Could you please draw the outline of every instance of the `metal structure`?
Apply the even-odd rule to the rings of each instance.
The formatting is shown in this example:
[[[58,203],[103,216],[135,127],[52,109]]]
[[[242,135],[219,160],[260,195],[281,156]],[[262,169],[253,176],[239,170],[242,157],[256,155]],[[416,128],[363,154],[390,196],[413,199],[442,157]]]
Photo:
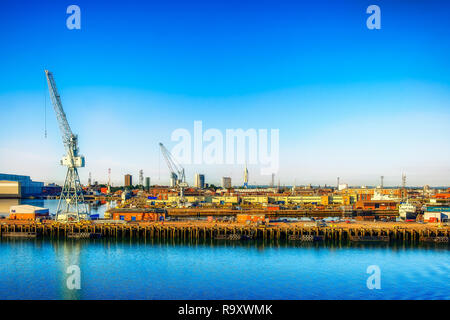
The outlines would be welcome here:
[[[74,220],[87,219],[89,216],[89,211],[83,195],[77,168],[85,166],[85,157],[79,154],[77,135],[73,134],[66,117],[56,85],[51,71],[45,70],[50,95],[59,126],[66,151],[66,155],[61,159],[61,165],[67,166],[68,168],[64,184],[59,199],[56,215],[56,220]]]
[[[180,203],[184,202],[184,188],[188,186],[185,180],[185,171],[183,167],[178,163],[172,155],[162,143],[159,143],[160,149],[165,159],[171,174],[171,179],[174,183],[173,187],[179,188],[180,192]]]
[[[403,202],[404,201],[406,197],[407,200],[406,182],[406,174],[404,173],[402,173],[402,186],[401,193]]]
[[[108,177],[107,192],[108,194],[111,193],[111,168],[108,168]]]

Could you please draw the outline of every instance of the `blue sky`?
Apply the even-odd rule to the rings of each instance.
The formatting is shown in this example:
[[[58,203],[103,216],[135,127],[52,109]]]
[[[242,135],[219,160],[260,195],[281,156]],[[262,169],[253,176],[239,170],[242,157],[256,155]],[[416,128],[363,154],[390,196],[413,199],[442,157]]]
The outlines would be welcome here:
[[[283,184],[335,184],[336,175],[351,185],[375,185],[383,174],[386,186],[400,184],[402,171],[406,172],[410,185],[448,185],[450,180],[449,120],[450,116],[450,5],[444,1],[255,1],[99,1],[13,1],[5,0],[0,13],[0,58],[2,69],[0,80],[0,172],[27,174],[38,180],[62,182],[65,169],[59,166],[59,158],[64,152],[55,117],[49,100],[44,68],[53,71],[72,130],[79,134],[81,152],[86,156],[87,167],[79,171],[84,183],[90,171],[96,181],[106,182],[108,168],[112,169],[113,182],[121,185],[125,172],[137,176],[140,169],[156,183],[168,183],[168,172],[156,144],[161,141],[171,148],[170,134],[177,128],[193,129],[193,121],[201,120],[205,129],[214,128],[224,131],[231,128],[280,129],[280,170],[277,178]],[[222,176],[231,176],[234,184],[242,183],[243,167],[238,165],[186,166],[188,182],[192,182],[195,172],[204,173],[208,182],[217,184]],[[76,3],[81,9],[81,30],[66,29],[66,7]],[[373,3],[381,7],[381,30],[368,30],[366,8]],[[250,166],[250,183],[269,183],[270,177],[260,175],[258,166]],[[44,138],[44,109],[46,100],[48,138]]]

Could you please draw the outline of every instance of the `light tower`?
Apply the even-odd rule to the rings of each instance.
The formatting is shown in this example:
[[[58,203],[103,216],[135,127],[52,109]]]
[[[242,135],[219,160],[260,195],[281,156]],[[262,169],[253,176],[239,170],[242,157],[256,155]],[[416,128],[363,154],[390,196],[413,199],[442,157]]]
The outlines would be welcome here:
[[[111,168],[108,168],[108,180],[107,191],[108,195],[111,191],[110,186],[111,188]]]
[[[404,173],[402,173],[402,188],[401,193],[403,201],[407,196],[406,187],[406,174]]]
[[[64,184],[59,199],[56,215],[57,220],[73,220],[88,219],[89,213],[83,194],[77,168],[85,166],[85,157],[79,154],[77,135],[73,134],[69,125],[66,115],[62,106],[61,100],[51,71],[45,70],[47,81],[52,102],[62,136],[64,146],[66,150],[66,155],[61,159],[61,164],[68,167]]]

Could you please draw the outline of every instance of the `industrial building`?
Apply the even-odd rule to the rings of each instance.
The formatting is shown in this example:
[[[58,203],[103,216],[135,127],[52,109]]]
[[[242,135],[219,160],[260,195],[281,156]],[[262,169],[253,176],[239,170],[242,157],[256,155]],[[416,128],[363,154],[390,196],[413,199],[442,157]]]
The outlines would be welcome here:
[[[431,204],[426,206],[423,217],[424,221],[429,222],[439,222],[448,221],[450,213],[450,206],[446,205],[433,205]]]
[[[15,181],[0,181],[0,198],[21,198],[21,187],[19,182]]]
[[[155,210],[142,208],[140,209],[114,208],[106,211],[104,215],[113,219],[111,220],[135,221],[163,221],[165,218],[165,213],[161,212],[156,212]]]
[[[211,200],[213,202],[211,203],[222,204],[238,204],[240,200],[238,196],[234,195],[232,196],[213,196]]]
[[[0,174],[0,198],[17,198],[35,196],[40,196],[43,190],[44,184],[43,182],[37,182],[31,180],[30,176],[19,175],[9,174]]]
[[[50,183],[43,187],[43,191],[42,192],[43,196],[52,196],[58,195],[61,193],[62,189],[62,187],[54,183]]]
[[[356,209],[367,210],[373,210],[377,209],[384,210],[396,210],[398,206],[399,202],[394,200],[360,200],[356,202],[355,207]]]
[[[49,209],[30,205],[18,205],[14,206],[11,206],[10,209],[9,219],[16,220],[34,220],[37,218],[49,217]]]
[[[195,183],[194,187],[202,189],[205,188],[205,175],[203,174],[196,174],[195,177]]]

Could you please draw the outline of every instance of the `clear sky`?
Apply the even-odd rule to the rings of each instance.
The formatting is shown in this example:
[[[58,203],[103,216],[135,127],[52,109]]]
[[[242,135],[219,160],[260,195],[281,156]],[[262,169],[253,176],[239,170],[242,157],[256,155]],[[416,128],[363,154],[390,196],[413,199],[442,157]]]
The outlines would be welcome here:
[[[400,185],[402,172],[407,173],[408,185],[450,185],[450,3],[446,1],[336,1],[203,1],[36,1],[2,0],[0,14],[0,111],[0,172],[31,175],[34,180],[62,183],[65,171],[58,163],[64,150],[53,110],[49,98],[44,68],[53,72],[72,130],[79,135],[80,150],[86,157],[86,168],[80,169],[81,182],[86,183],[89,171],[98,182],[106,182],[108,168],[112,168],[112,181],[122,185],[124,173],[132,173],[136,182],[139,168],[156,183],[168,183],[168,169],[159,153],[158,142],[163,142],[170,150],[175,144],[169,138],[175,129],[185,128],[192,132],[194,120],[202,120],[204,129],[280,129],[280,170],[276,177],[283,184],[335,184],[337,176],[350,185],[377,185],[381,174],[385,176],[385,185]],[[206,182],[218,184],[222,176],[232,176],[234,186],[242,183],[243,165],[186,165],[187,180],[192,183],[195,172],[206,174]],[[68,30],[66,7],[76,3],[81,9],[81,30]],[[381,30],[368,30],[366,7],[376,3],[381,9]],[[250,183],[268,184],[271,176],[261,176],[258,165],[249,166]],[[43,135],[46,118],[48,138]]]

